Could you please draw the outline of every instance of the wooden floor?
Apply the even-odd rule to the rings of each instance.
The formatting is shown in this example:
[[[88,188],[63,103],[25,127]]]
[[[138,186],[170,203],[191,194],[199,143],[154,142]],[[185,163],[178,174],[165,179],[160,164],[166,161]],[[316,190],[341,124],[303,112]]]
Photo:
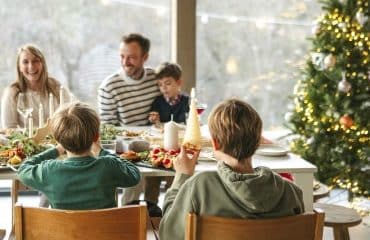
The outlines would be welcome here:
[[[9,196],[0,196],[0,229],[6,229],[8,235],[10,230],[11,204]],[[369,239],[370,233],[370,216],[368,216],[363,218],[363,220],[361,224],[355,227],[349,228],[350,236],[352,240],[365,240]],[[346,191],[340,190],[332,190],[329,197],[327,198],[320,199],[319,202],[348,206],[347,195]],[[20,200],[24,205],[31,206],[38,206],[39,196],[21,196]],[[367,209],[368,213],[370,210],[370,200],[362,200],[356,203],[362,209]],[[329,228],[324,228],[324,240],[333,240],[333,235],[332,230]],[[0,188],[2,189],[6,188],[10,186],[10,181],[0,181]],[[160,206],[162,205],[164,196],[162,192],[159,201]]]

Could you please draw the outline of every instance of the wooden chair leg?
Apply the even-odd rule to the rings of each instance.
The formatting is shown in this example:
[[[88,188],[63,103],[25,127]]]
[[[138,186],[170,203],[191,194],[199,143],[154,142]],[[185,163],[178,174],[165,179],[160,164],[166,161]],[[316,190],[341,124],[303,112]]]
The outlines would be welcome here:
[[[350,240],[348,228],[347,227],[335,226],[334,228],[333,226],[334,239],[337,240]]]

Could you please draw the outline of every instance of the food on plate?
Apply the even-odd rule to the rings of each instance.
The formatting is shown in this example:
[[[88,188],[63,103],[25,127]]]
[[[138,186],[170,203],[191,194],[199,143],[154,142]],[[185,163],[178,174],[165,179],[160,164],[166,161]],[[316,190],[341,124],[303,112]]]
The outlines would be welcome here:
[[[165,149],[161,148],[154,148],[150,153],[149,160],[153,167],[163,167],[169,169],[173,168],[173,162],[179,153],[180,151],[180,149],[176,150],[170,150],[166,151]]]
[[[149,153],[149,151],[136,152],[131,150],[130,150],[121,154],[120,157],[130,161],[138,161],[146,159]]]
[[[134,151],[128,150],[130,151],[125,152],[120,155],[120,157],[130,161],[137,161],[141,160],[141,158],[139,154]]]
[[[184,137],[183,142],[183,144],[186,148],[194,150],[200,150],[201,146],[201,136],[200,125],[198,115],[196,110],[196,106],[194,97],[192,97],[190,107],[189,116],[187,120],[186,128]]]

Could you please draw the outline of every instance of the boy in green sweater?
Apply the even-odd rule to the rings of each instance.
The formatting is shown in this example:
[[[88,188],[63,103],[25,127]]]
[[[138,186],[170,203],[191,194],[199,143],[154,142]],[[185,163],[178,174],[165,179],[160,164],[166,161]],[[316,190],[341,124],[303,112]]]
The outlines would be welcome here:
[[[99,130],[100,122],[97,113],[89,106],[83,103],[77,102],[73,102],[59,109],[51,118],[51,130],[53,135],[58,143],[56,147],[47,150],[26,160],[20,167],[18,171],[18,177],[24,184],[40,191],[46,195],[50,202],[52,208],[74,210],[98,209],[116,207],[115,194],[116,187],[128,187],[136,185],[140,180],[141,176],[138,168],[130,162],[120,159],[117,155],[111,154],[100,147],[99,140]],[[67,158],[63,160],[57,160],[58,156],[66,152]]]
[[[201,215],[211,215],[235,218],[269,218],[304,213],[302,192],[295,184],[283,179],[276,173],[265,167],[252,168],[252,157],[261,142],[262,122],[257,112],[247,103],[237,100],[227,100],[215,107],[209,117],[208,123],[213,145],[215,158],[218,160],[217,171],[202,172],[193,176],[196,162],[199,154],[197,151],[190,159],[183,146],[179,157],[173,162],[176,171],[175,178],[171,187],[166,193],[163,210],[164,214],[160,224],[160,240],[168,240],[173,239],[180,240],[184,239],[185,229],[185,221],[187,214],[191,212]]]

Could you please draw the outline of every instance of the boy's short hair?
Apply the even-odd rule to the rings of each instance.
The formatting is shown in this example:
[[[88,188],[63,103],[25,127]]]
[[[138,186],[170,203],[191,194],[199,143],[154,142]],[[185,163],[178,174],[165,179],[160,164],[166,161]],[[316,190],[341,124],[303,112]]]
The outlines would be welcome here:
[[[231,99],[222,102],[214,108],[209,116],[208,122],[210,133],[213,139],[215,139],[219,145],[219,150],[239,160],[240,161],[250,157],[254,154],[260,143],[262,130],[262,120],[258,114],[248,103],[235,99]]]
[[[150,40],[142,35],[138,33],[130,33],[132,34],[124,35],[121,40],[121,41],[126,44],[128,44],[132,42],[137,42],[140,46],[142,50],[143,55],[148,53],[150,49]]]
[[[179,80],[180,79],[182,74],[182,70],[180,66],[177,64],[175,63],[165,62],[161,64],[160,64],[155,71],[156,77],[157,79],[161,79],[165,77],[171,77],[175,79],[175,80]]]
[[[94,139],[98,138],[100,122],[97,112],[88,105],[84,103],[80,102],[74,102],[65,105],[56,111],[51,118],[51,125],[52,133],[57,142],[61,144],[65,149],[73,153],[79,154],[87,151],[90,149]]]

